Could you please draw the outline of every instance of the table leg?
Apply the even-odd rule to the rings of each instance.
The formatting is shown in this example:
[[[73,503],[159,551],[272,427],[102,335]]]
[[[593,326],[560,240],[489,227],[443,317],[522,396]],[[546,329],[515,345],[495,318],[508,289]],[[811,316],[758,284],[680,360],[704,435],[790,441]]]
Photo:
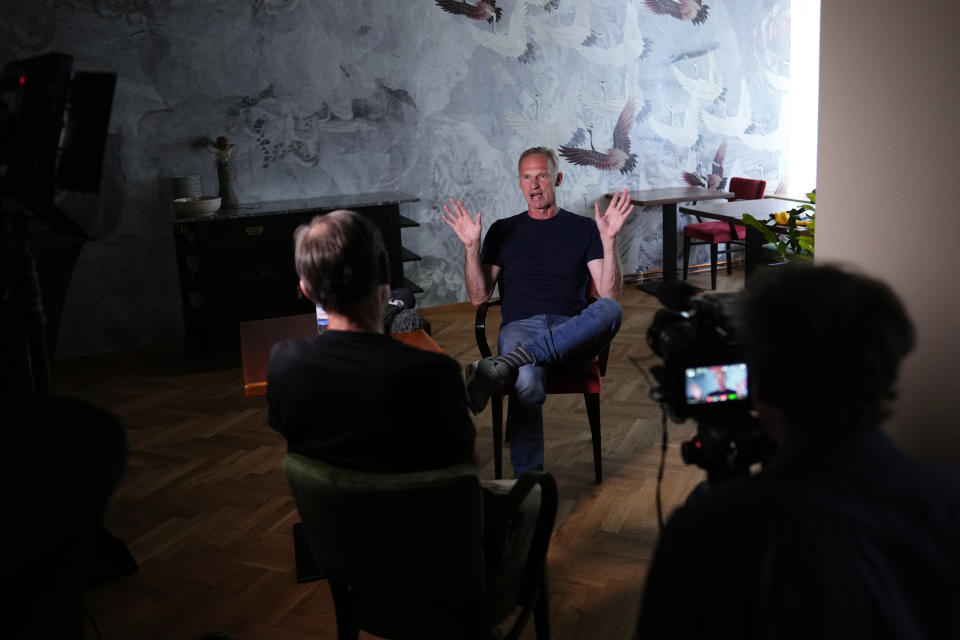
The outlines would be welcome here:
[[[677,253],[677,203],[668,203],[663,205],[662,217],[663,221],[663,282],[671,282],[677,279],[676,259]]]
[[[663,278],[662,282],[654,282],[637,285],[637,288],[658,297],[663,285],[677,280],[677,231],[677,203],[667,203],[662,205],[663,264],[662,268]]]
[[[762,255],[762,248],[765,241],[761,233],[748,225],[746,228],[745,259],[745,286],[748,282],[750,277],[761,263]]]

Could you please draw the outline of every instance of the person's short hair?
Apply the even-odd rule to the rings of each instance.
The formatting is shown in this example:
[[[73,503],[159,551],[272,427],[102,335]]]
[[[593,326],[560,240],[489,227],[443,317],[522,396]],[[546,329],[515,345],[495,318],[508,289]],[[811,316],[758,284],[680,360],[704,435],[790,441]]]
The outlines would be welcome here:
[[[526,149],[522,152],[518,160],[518,174],[520,165],[527,156],[534,155],[545,155],[548,159],[548,167],[552,175],[556,176],[559,170],[559,166],[556,153],[552,149],[541,146],[537,146]]]
[[[310,297],[329,311],[348,315],[381,284],[380,257],[385,251],[381,233],[372,221],[357,212],[348,210],[339,210],[317,216],[308,224],[302,225],[295,230],[294,237],[296,270]]]
[[[750,379],[759,399],[782,410],[791,428],[804,429],[807,433],[829,438],[831,434],[876,426],[889,417],[900,364],[916,343],[914,327],[901,301],[886,284],[837,266],[791,265],[773,268],[750,283],[743,296],[741,318]]]

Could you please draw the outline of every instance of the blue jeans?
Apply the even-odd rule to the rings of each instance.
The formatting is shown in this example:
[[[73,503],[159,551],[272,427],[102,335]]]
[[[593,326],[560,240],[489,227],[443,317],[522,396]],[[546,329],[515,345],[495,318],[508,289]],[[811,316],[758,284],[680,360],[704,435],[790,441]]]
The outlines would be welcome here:
[[[613,339],[619,329],[622,318],[622,309],[616,301],[608,298],[602,298],[589,305],[577,316],[538,315],[511,322],[501,327],[498,339],[499,354],[505,354],[521,345],[534,356],[535,364],[522,366],[508,402],[507,428],[510,435],[510,455],[515,477],[519,477],[525,471],[543,469],[544,454],[542,406],[545,399],[545,386],[547,366],[561,362],[572,363],[588,361]]]

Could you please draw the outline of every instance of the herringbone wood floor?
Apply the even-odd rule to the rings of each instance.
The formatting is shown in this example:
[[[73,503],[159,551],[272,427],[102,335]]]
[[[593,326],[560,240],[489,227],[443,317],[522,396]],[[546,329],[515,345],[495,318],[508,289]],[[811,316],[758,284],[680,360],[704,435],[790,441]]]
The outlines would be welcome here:
[[[299,519],[278,466],[285,450],[283,438],[268,428],[264,399],[243,397],[240,368],[191,373],[175,349],[56,363],[56,391],[80,397],[115,412],[127,425],[130,445],[128,470],[105,516],[108,529],[125,541],[140,564],[139,573],[89,590],[84,604],[105,640],[185,640],[219,629],[243,640],[336,638],[335,617],[326,582],[298,584],[294,574],[291,525]],[[594,484],[589,430],[581,395],[551,396],[545,406],[547,468],[558,478],[561,503],[549,557],[553,637],[557,639],[625,639],[633,625],[642,584],[658,531],[654,499],[659,458],[660,411],[649,397],[649,367],[657,361],[646,345],[645,332],[659,304],[652,297],[627,284],[621,298],[626,313],[623,326],[613,345],[601,400],[605,481]],[[435,341],[463,365],[478,357],[473,336],[473,309],[467,304],[421,310],[432,323]],[[671,425],[662,499],[668,511],[680,503],[704,475],[681,462],[678,445],[692,434],[692,425]],[[481,477],[493,477],[489,408],[475,419]],[[722,290],[742,286],[742,270],[719,279]],[[707,286],[709,276],[697,275],[690,280]],[[523,637],[533,638],[532,620]],[[88,622],[88,638],[97,637]]]

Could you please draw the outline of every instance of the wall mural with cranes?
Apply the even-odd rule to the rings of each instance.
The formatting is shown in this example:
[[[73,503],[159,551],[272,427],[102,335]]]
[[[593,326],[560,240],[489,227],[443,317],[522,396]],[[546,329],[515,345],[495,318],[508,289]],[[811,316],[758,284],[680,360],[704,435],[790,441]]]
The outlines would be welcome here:
[[[464,300],[462,246],[440,219],[441,203],[453,195],[484,214],[485,225],[523,210],[524,201],[516,185],[516,158],[523,149],[539,144],[557,148],[565,179],[558,193],[560,206],[585,215],[606,192],[626,187],[633,190],[690,183],[722,188],[732,175],[766,179],[769,191],[787,188],[789,180],[782,108],[788,94],[790,0],[457,0],[359,1],[265,0],[225,3],[182,3],[171,0],[13,0],[0,6],[0,63],[50,50],[74,54],[79,69],[116,71],[120,76],[112,119],[102,207],[89,215],[96,240],[84,249],[66,305],[60,353],[68,355],[125,347],[175,336],[182,330],[166,177],[200,172],[206,191],[216,190],[216,176],[210,157],[190,146],[196,136],[227,136],[236,147],[237,193],[242,202],[399,189],[422,199],[402,210],[422,226],[404,233],[404,244],[424,259],[409,265],[409,277],[425,288],[418,304],[426,306]],[[658,210],[637,210],[625,229],[619,246],[625,274],[661,267],[661,232]]]

